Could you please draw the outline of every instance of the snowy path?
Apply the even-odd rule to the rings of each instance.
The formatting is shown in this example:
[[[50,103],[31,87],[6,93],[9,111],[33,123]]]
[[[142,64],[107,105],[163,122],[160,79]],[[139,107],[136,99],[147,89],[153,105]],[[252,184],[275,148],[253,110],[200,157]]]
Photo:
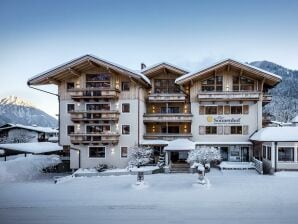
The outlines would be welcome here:
[[[159,174],[146,176],[145,180],[150,184],[149,188],[138,190],[130,185],[135,182],[136,176],[77,178],[71,181],[60,184],[53,184],[52,180],[44,179],[37,181],[18,183],[0,184],[0,223],[87,223],[190,223],[292,223],[297,223],[298,215],[298,195],[297,191],[298,181],[298,175],[262,176],[257,174],[253,171],[224,171],[223,173],[213,170],[207,175],[211,183],[211,187],[193,185],[196,175],[190,174]]]

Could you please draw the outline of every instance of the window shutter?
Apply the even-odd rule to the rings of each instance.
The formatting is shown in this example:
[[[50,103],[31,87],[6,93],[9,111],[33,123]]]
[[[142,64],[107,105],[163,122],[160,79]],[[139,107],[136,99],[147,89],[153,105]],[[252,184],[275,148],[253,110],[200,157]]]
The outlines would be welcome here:
[[[199,109],[199,113],[200,115],[204,115],[205,110],[205,106],[200,106]]]
[[[218,114],[221,115],[223,114],[223,106],[218,106]]]
[[[243,108],[243,114],[249,114],[249,105],[244,105]]]
[[[223,133],[223,126],[217,126],[217,133],[218,135],[222,135]]]
[[[224,133],[225,135],[229,135],[231,133],[231,129],[230,126],[225,126],[224,129]]]
[[[199,126],[199,135],[205,135],[205,126]]]
[[[224,106],[224,114],[230,114],[230,107],[231,106],[228,105]]]
[[[243,128],[243,135],[248,135],[248,127],[249,129],[248,125],[244,125]]]

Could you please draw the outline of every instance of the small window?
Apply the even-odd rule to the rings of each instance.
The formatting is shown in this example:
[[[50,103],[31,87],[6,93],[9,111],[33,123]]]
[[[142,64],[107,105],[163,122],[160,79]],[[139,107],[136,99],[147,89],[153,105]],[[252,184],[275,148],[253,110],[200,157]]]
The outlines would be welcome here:
[[[68,127],[67,125],[67,132],[68,136],[69,134],[73,134],[74,133],[74,129],[75,129],[73,125],[69,125]]]
[[[130,125],[122,125],[122,134],[125,135],[129,135],[130,133]]]
[[[282,161],[287,162],[294,161],[294,148],[292,147],[279,147],[278,150],[278,161]]]
[[[74,82],[68,82],[67,85],[67,90],[70,90],[75,88],[75,86]]]
[[[266,146],[263,146],[263,158],[266,159],[267,158],[266,155]]]
[[[205,129],[205,133],[207,134],[216,135],[217,133],[217,126],[206,126]]]
[[[271,147],[267,147],[267,159],[270,160],[271,160]]]
[[[89,147],[89,157],[92,158],[105,158],[105,147]]]
[[[73,104],[68,104],[67,107],[67,112],[71,112],[75,110],[75,105]]]
[[[231,114],[242,114],[242,106],[231,106]]]
[[[130,104],[129,103],[126,103],[122,104],[122,112],[125,113],[129,113],[130,111]]]
[[[241,135],[242,133],[242,126],[231,126],[231,134],[236,134]]]
[[[121,90],[124,91],[129,91],[130,89],[130,82],[122,82]]]
[[[128,156],[128,147],[121,147],[121,158],[127,158]]]
[[[205,109],[205,114],[214,114],[212,115],[218,114],[217,110],[217,106],[206,106]]]

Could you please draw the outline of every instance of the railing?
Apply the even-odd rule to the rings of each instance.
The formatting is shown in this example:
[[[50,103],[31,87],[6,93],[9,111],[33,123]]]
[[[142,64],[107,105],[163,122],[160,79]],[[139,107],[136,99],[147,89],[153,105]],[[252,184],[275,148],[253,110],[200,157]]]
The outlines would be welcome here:
[[[144,114],[143,117],[143,121],[146,122],[191,122],[192,120],[192,116],[194,116],[190,113],[157,113],[153,114]]]
[[[237,92],[233,91],[226,91],[224,92],[199,92],[198,95],[198,99],[201,100],[219,100],[226,99],[233,100],[233,99],[237,100],[242,99],[246,99],[259,100],[261,95],[261,93],[259,92],[255,92],[249,91],[251,92],[245,91],[241,91]]]
[[[272,100],[272,95],[268,94],[263,94],[263,100],[262,98],[263,102],[264,103],[270,103]]]
[[[252,160],[255,165],[255,167],[258,173],[259,172],[261,174],[263,174],[263,162],[259,160],[254,157],[253,158]]]
[[[148,100],[152,102],[166,102],[170,101],[175,102],[183,102],[187,99],[186,98],[185,94],[181,93],[166,94],[166,93],[159,94],[153,93],[155,94],[151,94],[148,96]]]
[[[157,139],[172,140],[176,138],[185,138],[192,137],[192,134],[190,133],[145,133],[144,135],[144,139]]]
[[[92,121],[103,120],[111,120],[115,121],[119,120],[119,111],[114,111],[108,110],[110,111],[104,110],[89,110],[91,111],[86,110],[84,111],[74,111],[70,112],[71,116],[71,120],[75,122],[84,121],[88,122]]]
[[[76,88],[69,90],[69,93],[72,98],[72,99],[76,100],[77,99],[93,99],[112,98],[118,98],[119,94],[119,90],[115,88],[106,88],[100,87],[102,88]]]
[[[70,140],[72,144],[89,144],[91,143],[96,144],[101,143],[116,144],[119,142],[119,138],[120,134],[115,132],[103,132],[101,133],[75,133],[68,135],[70,136]]]

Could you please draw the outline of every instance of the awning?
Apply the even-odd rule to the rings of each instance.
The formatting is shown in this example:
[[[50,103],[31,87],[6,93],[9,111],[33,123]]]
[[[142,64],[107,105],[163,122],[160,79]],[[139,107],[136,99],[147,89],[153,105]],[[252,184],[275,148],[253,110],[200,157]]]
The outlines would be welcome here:
[[[166,151],[187,151],[194,150],[195,148],[195,142],[193,142],[187,139],[175,139],[177,140],[170,141],[168,145],[163,149]]]

